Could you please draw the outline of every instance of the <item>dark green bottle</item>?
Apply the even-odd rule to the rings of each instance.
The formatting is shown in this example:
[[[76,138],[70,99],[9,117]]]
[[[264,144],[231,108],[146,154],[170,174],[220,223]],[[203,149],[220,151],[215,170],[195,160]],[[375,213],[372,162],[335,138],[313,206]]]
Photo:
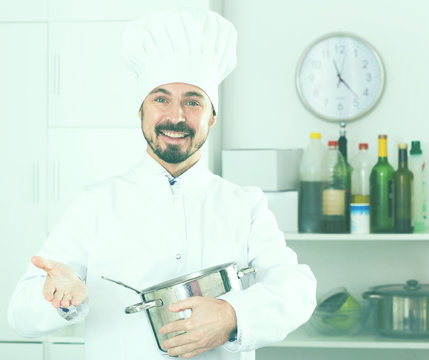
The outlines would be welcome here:
[[[398,168],[393,175],[393,198],[394,210],[393,214],[394,222],[394,232],[399,233],[413,233],[413,195],[413,173],[408,169],[407,148],[407,143],[400,143],[398,146]]]
[[[393,232],[393,175],[394,171],[393,167],[389,164],[387,156],[387,135],[379,135],[378,140],[378,161],[371,171],[370,176],[370,233],[388,233]]]
[[[340,123],[340,136],[338,140],[338,149],[343,156],[345,164],[346,171],[345,188],[345,219],[346,233],[350,233],[351,215],[351,206],[350,208],[351,200],[351,179],[353,168],[348,162],[347,157],[347,141],[345,127],[345,122]]]

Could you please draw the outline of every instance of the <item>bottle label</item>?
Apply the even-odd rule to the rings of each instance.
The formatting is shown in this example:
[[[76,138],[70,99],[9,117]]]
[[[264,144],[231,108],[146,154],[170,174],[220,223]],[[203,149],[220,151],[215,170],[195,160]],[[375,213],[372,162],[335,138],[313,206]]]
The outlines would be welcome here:
[[[324,189],[322,195],[322,202],[323,204],[322,209],[323,215],[345,215],[345,191],[336,189]]]
[[[370,232],[370,210],[369,204],[361,204],[363,203],[355,204],[351,203],[351,233],[356,233],[365,234]]]

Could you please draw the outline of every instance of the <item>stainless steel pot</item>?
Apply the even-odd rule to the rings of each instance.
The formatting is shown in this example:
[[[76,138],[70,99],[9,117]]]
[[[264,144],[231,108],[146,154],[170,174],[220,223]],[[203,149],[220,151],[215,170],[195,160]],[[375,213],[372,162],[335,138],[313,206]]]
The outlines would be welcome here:
[[[395,284],[378,286],[363,294],[364,299],[372,300],[372,306],[374,307],[376,315],[376,326],[380,333],[387,336],[402,337],[429,337],[429,285],[419,284],[417,280],[409,280],[404,284]]]
[[[238,290],[242,289],[242,285],[240,279],[245,275],[256,272],[255,267],[248,267],[237,271],[237,263],[228,263],[205,269],[170,280],[140,291],[132,288],[120,282],[102,277],[105,279],[112,281],[135,291],[141,295],[142,302],[129,306],[125,310],[126,314],[130,314],[142,311],[146,311],[152,327],[153,332],[160,350],[166,352],[160,345],[163,341],[174,336],[181,334],[185,332],[178,332],[167,334],[161,334],[159,331],[162,326],[171,322],[187,318],[191,315],[191,310],[187,310],[175,313],[168,310],[169,305],[194,296],[201,296],[205,297],[216,298],[228,292],[233,289]]]

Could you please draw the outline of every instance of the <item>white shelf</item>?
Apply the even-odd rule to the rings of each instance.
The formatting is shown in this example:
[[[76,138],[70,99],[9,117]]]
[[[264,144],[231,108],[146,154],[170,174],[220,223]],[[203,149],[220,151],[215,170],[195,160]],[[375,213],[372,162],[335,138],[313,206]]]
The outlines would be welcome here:
[[[308,333],[300,328],[289,335],[287,338],[280,342],[269,346],[272,347],[290,347],[299,348],[303,347],[308,348],[332,348],[355,349],[394,349],[429,350],[429,339],[402,339],[383,337],[379,335],[366,334],[351,336],[324,336],[316,334],[312,335],[308,335]]]
[[[429,241],[429,233],[398,234],[397,233],[391,234],[332,234],[300,233],[284,232],[284,234],[286,241],[375,241],[373,240],[380,241]]]

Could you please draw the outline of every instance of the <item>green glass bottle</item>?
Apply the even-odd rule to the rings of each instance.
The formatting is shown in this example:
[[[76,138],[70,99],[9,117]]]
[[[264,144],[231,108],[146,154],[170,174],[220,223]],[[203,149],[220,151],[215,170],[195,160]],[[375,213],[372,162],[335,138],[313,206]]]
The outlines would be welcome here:
[[[370,175],[370,233],[389,233],[393,231],[393,175],[394,171],[393,167],[389,164],[387,154],[387,135],[379,135],[378,140],[378,160],[376,164],[372,169]]]
[[[408,163],[407,154],[408,148],[406,143],[400,143],[398,146],[398,168],[393,175],[393,198],[394,210],[393,215],[394,221],[394,232],[399,233],[413,233],[413,173],[408,168]]]
[[[351,225],[351,180],[353,168],[348,162],[347,157],[347,141],[345,127],[345,122],[340,123],[340,136],[338,140],[338,148],[339,152],[343,155],[345,166],[346,171],[345,188],[345,215],[346,233],[350,233],[351,228],[350,223]]]

